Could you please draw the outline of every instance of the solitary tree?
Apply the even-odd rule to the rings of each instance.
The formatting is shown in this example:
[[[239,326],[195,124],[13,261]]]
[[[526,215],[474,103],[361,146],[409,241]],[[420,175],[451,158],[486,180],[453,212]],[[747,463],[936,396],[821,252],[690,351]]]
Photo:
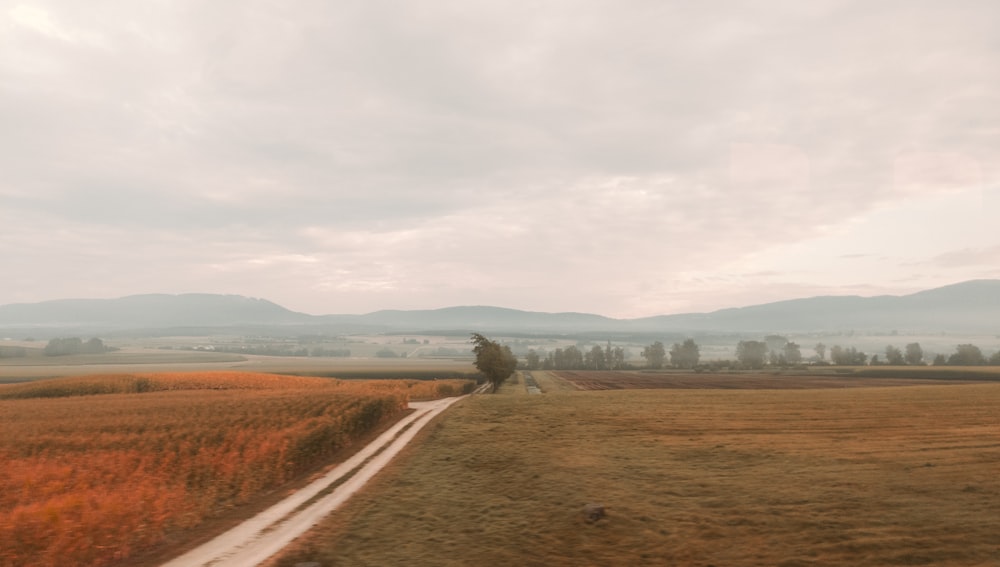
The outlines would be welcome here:
[[[494,394],[501,384],[516,370],[517,360],[508,346],[493,341],[478,333],[473,333],[470,341],[474,344],[473,351],[476,356],[475,367],[484,374],[491,385]]]
[[[665,348],[661,341],[657,341],[652,344],[645,347],[642,352],[642,356],[647,360],[648,365],[652,368],[657,369],[662,368],[666,355]]]

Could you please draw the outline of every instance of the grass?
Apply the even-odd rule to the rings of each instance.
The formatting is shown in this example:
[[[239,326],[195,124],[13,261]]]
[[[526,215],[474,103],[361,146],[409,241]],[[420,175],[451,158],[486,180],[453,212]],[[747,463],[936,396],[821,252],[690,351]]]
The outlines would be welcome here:
[[[477,372],[470,361],[431,359],[407,359],[292,357],[244,355],[226,353],[173,350],[133,349],[102,354],[49,357],[38,356],[0,359],[0,384],[87,374],[108,374],[122,372],[177,372],[197,370],[233,370],[327,377],[427,379],[431,377],[464,378]]]
[[[844,565],[997,565],[1000,558],[1000,384],[809,390],[697,390],[580,392],[556,390],[554,377],[535,373],[547,395],[523,396],[523,384],[505,386],[499,395],[471,397],[452,408],[379,478],[273,565],[283,567],[314,560],[325,566],[356,565]],[[606,506],[607,518],[590,523],[583,508],[592,502]]]

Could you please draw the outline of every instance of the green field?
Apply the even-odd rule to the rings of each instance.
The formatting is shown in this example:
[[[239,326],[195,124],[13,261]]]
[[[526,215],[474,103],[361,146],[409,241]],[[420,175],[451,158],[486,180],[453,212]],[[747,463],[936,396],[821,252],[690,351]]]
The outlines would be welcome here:
[[[525,395],[522,382],[507,385],[499,395],[475,396],[460,403],[424,432],[416,444],[372,484],[273,565],[289,567],[315,560],[322,565],[677,565],[724,566],[773,565],[998,565],[1000,554],[1000,383],[872,388],[791,390],[636,390],[589,392],[571,391],[553,375],[535,373],[545,395]],[[589,522],[583,511],[589,503],[605,506],[606,517]]]

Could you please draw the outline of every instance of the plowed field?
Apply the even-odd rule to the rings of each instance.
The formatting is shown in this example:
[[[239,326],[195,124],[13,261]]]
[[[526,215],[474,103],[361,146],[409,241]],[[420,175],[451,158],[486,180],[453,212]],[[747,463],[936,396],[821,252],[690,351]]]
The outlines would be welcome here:
[[[940,380],[925,378],[877,378],[846,375],[784,375],[743,373],[735,374],[618,371],[560,371],[551,373],[569,382],[581,390],[662,389],[810,389],[901,386],[975,383],[977,380]]]

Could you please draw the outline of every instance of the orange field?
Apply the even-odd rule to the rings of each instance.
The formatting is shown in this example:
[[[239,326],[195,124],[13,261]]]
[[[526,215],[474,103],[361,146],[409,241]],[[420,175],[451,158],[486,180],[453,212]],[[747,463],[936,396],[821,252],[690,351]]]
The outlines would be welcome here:
[[[0,387],[0,565],[110,565],[170,538],[175,539],[204,520],[315,469],[370,431],[403,415],[410,397],[427,399],[459,394],[468,389],[470,381],[349,381],[231,372],[87,376]]]

